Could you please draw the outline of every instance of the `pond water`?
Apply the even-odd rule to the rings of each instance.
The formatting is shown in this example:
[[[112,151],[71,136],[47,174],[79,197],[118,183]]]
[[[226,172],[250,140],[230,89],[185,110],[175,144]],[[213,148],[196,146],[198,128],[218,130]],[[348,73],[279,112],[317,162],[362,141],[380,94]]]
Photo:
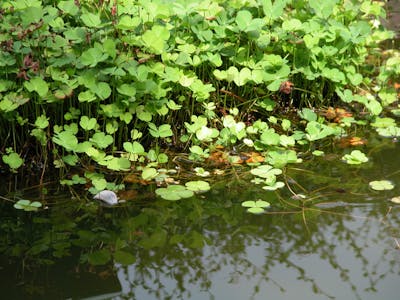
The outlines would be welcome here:
[[[390,198],[400,195],[400,146],[397,141],[370,135],[368,146],[361,147],[371,160],[362,166],[350,166],[340,161],[340,157],[350,149],[331,148],[335,155],[311,158],[306,165],[290,165],[285,176],[293,192],[305,194],[304,200],[293,200],[290,192],[266,192],[258,186],[249,183],[247,175],[234,181],[220,183],[211,191],[195,198],[172,202],[154,199],[145,193],[120,207],[106,208],[90,201],[77,200],[49,188],[47,196],[41,196],[49,202],[49,209],[33,213],[16,211],[7,200],[1,204],[1,232],[0,249],[1,253],[0,284],[3,299],[378,299],[398,299],[400,291],[398,282],[400,270],[400,206],[391,202]],[[247,213],[240,202],[259,198],[271,202],[272,207],[266,214],[254,215]],[[394,190],[377,192],[370,189],[368,183],[373,180],[390,179],[395,185]],[[52,205],[54,198],[58,204]]]

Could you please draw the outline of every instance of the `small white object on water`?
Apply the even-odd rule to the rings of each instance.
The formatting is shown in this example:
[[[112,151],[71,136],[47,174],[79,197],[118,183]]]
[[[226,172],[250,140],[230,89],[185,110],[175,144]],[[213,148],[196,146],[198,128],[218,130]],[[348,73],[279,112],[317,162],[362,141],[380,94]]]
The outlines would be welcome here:
[[[102,201],[107,204],[110,205],[114,205],[118,204],[118,198],[115,192],[108,190],[103,190],[95,195],[93,198],[94,199]]]

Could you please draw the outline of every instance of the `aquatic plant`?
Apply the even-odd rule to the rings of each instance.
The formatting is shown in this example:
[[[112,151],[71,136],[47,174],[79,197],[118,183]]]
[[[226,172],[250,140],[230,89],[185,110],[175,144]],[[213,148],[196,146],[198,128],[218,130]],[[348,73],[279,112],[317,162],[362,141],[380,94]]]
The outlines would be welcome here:
[[[379,125],[379,116],[385,107],[393,105],[397,99],[396,90],[388,83],[399,74],[399,54],[395,51],[387,58],[379,50],[379,43],[394,36],[380,25],[380,19],[386,16],[381,2],[361,1],[292,1],[288,0],[264,1],[220,1],[216,3],[197,1],[195,6],[182,1],[169,2],[164,0],[142,1],[103,1],[97,5],[92,2],[35,0],[17,1],[7,0],[0,4],[0,124],[2,165],[15,172],[22,167],[42,168],[43,174],[48,167],[71,170],[67,178],[62,178],[64,185],[87,183],[92,194],[119,186],[99,174],[103,172],[139,172],[143,182],[156,181],[160,174],[156,168],[173,160],[175,156],[167,148],[186,149],[189,160],[197,163],[213,161],[217,149],[221,149],[218,164],[239,165],[243,163],[243,153],[258,152],[244,162],[255,167],[264,162],[281,171],[288,164],[302,162],[299,153],[305,144],[311,147],[317,141],[342,135],[360,120],[348,115],[331,118],[318,112],[321,107],[344,105],[357,111],[364,110],[365,119]],[[181,184],[158,188],[156,193],[172,200],[190,197],[192,191]],[[399,137],[397,124],[376,128],[382,136]],[[264,189],[271,190],[283,187],[274,174],[264,179]],[[280,116],[287,105],[298,109],[298,117]],[[75,173],[75,166],[87,169],[102,168],[99,172],[86,172],[84,177]],[[177,190],[176,197],[169,196],[173,190]]]

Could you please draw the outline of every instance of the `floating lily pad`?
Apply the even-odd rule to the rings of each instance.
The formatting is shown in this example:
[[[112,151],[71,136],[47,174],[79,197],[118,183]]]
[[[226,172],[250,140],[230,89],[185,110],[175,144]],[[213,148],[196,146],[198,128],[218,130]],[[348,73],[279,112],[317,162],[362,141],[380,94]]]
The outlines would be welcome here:
[[[270,207],[270,203],[266,201],[260,200],[256,200],[258,201],[246,201],[241,204],[243,207],[247,207],[248,208],[247,211],[254,214],[259,214],[264,212],[266,208]]]
[[[342,160],[346,162],[348,164],[360,164],[366,162],[368,162],[368,159],[364,153],[359,150],[354,150],[349,154],[347,154],[342,157]]]
[[[397,204],[400,204],[400,196],[395,197],[391,198],[391,200],[390,201]]]
[[[202,192],[210,190],[210,186],[208,182],[199,180],[200,181],[190,181],[185,184],[186,188],[191,191],[196,192]]]
[[[37,211],[42,205],[40,202],[36,201],[31,202],[30,200],[20,199],[22,200],[20,200],[14,204],[14,208],[19,209],[21,209],[25,211]]]
[[[371,181],[369,184],[370,187],[375,190],[379,191],[386,190],[390,190],[394,188],[394,184],[391,181],[387,180],[381,180],[377,181]]]
[[[273,191],[280,188],[284,187],[286,185],[282,182],[278,181],[279,182],[276,182],[270,185],[265,186],[262,188],[269,191]]]
[[[317,156],[323,156],[325,154],[324,151],[318,150],[316,150],[312,152],[312,155]]]
[[[253,169],[250,171],[252,174],[262,178],[267,178],[271,176],[272,175],[278,175],[282,174],[282,170],[280,169],[273,168],[272,166],[268,165],[261,165],[254,169]]]
[[[179,200],[183,198],[189,198],[193,196],[194,192],[185,188],[184,186],[180,185],[171,185],[166,188],[159,188],[155,190],[156,194],[166,200],[175,201]]]

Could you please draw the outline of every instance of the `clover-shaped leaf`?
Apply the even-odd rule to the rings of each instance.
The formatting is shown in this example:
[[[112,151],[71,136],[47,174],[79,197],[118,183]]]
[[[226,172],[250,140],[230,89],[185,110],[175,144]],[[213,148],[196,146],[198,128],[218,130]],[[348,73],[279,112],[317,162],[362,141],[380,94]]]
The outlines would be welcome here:
[[[368,162],[368,159],[364,153],[359,150],[354,150],[349,154],[347,154],[342,157],[342,160],[346,162],[348,164],[360,164],[366,162]]]
[[[270,191],[273,191],[280,188],[284,187],[286,185],[282,182],[278,181],[279,182],[276,182],[271,185],[264,186],[263,189]]]
[[[369,186],[374,190],[380,191],[385,190],[390,190],[394,188],[394,184],[391,181],[387,180],[380,180],[376,181],[373,181],[369,182]]]
[[[247,211],[254,214],[259,214],[264,212],[266,208],[270,207],[270,203],[259,199],[260,200],[254,201],[243,201],[241,205],[248,208]]]
[[[263,178],[270,178],[272,174],[273,175],[278,175],[282,174],[282,170],[271,167],[273,166],[267,165],[261,165],[256,168],[251,170],[250,172],[254,175]]]
[[[400,204],[400,196],[396,196],[398,197],[392,197],[390,201],[397,204]]]
[[[19,209],[21,209],[25,211],[37,211],[42,205],[40,202],[36,201],[31,202],[30,200],[20,199],[22,200],[20,200],[14,204],[14,208]]]
[[[196,192],[202,192],[210,190],[210,187],[209,183],[205,181],[200,180],[198,181],[190,181],[185,184],[186,188],[191,191]]]
[[[163,199],[171,201],[175,201],[179,200],[183,198],[189,198],[193,196],[194,192],[185,188],[184,186],[180,185],[170,185],[166,188],[160,188],[156,189],[156,194],[163,198]]]

